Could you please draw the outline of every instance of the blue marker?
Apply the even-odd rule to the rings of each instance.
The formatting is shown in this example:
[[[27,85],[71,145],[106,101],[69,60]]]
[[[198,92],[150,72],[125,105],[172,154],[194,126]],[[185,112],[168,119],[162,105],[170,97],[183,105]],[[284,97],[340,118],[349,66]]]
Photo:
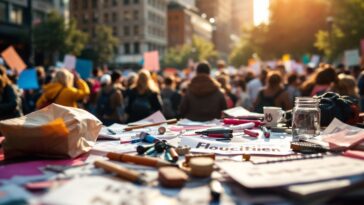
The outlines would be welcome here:
[[[160,141],[160,140],[149,134],[145,132],[141,132],[139,135],[139,138],[143,140],[145,142],[150,143],[154,143]]]
[[[129,141],[120,141],[121,144],[125,144],[130,143],[132,144],[141,142],[143,140],[139,139],[133,139]]]

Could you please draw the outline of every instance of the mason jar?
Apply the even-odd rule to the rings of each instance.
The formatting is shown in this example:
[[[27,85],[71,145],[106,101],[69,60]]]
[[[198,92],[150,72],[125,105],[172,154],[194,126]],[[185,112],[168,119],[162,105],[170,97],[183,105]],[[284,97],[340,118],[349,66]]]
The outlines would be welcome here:
[[[308,97],[295,97],[295,105],[293,109],[292,116],[292,141],[298,141],[311,138],[316,136],[320,134],[320,118],[321,112],[319,106],[319,99]]]

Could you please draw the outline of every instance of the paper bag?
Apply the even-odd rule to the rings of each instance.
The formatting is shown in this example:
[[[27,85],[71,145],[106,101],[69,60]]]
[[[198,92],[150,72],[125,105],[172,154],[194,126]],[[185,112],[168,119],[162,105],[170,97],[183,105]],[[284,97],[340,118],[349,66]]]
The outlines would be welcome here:
[[[83,153],[88,152],[94,145],[102,125],[102,124],[96,117],[84,110],[75,108],[62,106],[57,104],[51,104],[51,105],[22,117],[0,121],[0,130],[5,137],[4,143],[3,143],[5,158],[10,159],[20,157],[25,157],[34,156],[50,158],[73,158],[78,156]]]

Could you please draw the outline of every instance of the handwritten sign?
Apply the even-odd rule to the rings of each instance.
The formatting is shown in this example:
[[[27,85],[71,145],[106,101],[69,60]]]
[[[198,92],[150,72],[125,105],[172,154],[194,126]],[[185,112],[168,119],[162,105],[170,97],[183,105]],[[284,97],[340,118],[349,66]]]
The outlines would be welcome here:
[[[34,69],[28,69],[24,70],[20,73],[19,78],[17,82],[17,83],[20,89],[21,88],[25,90],[30,89],[38,89],[39,87],[38,80],[37,76],[36,69],[32,68]]]
[[[67,55],[64,57],[64,61],[63,63],[65,68],[69,69],[71,70],[76,68],[76,57],[72,55]]]
[[[290,147],[290,143],[286,141],[278,142],[257,142],[235,143],[226,143],[218,142],[210,140],[206,140],[195,137],[187,136],[182,137],[180,145],[186,145],[191,147],[191,152],[210,153],[214,153],[224,155],[252,154],[263,155],[287,155],[292,154]]]
[[[92,62],[90,60],[78,59],[77,58],[76,65],[76,71],[80,74],[81,78],[86,79],[91,77],[93,66]]]
[[[352,50],[346,50],[345,53],[345,62],[346,66],[351,66],[358,65],[360,61],[359,49],[358,51],[358,49],[354,49]]]
[[[21,58],[16,51],[11,45],[10,47],[9,47],[1,53],[1,55],[10,68],[13,69],[17,70],[19,73],[27,67],[23,60]]]
[[[148,70],[153,71],[159,71],[160,69],[159,56],[159,52],[157,51],[153,51],[149,52],[145,52],[144,55],[144,65],[143,67]]]

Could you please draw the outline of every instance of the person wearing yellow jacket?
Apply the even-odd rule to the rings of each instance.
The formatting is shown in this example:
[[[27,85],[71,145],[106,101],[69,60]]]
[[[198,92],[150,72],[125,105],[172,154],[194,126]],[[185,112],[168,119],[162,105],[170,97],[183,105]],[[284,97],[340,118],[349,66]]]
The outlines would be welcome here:
[[[78,75],[74,75],[69,71],[65,69],[61,69],[56,71],[55,75],[52,80],[52,82],[48,84],[43,87],[43,93],[37,101],[36,105],[37,109],[41,108],[48,102],[53,100],[53,104],[54,103],[66,106],[73,107],[77,108],[77,101],[78,101],[88,96],[90,92],[89,88],[86,82],[79,78]],[[77,84],[74,88],[74,81]]]

